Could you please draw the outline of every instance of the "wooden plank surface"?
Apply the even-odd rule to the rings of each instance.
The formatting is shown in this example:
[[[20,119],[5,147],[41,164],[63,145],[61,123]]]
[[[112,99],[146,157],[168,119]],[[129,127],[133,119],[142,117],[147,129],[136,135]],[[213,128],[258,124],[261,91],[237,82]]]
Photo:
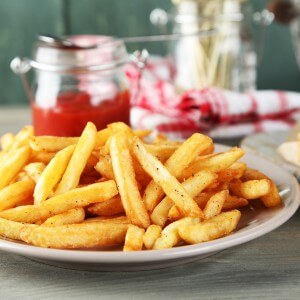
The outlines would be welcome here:
[[[203,260],[177,267],[167,269],[138,272],[92,272],[68,270],[45,265],[35,262],[23,257],[0,251],[0,299],[152,299],[292,299],[299,299],[300,289],[300,210],[284,225],[272,232],[251,242],[226,250]],[[5,120],[0,122],[0,132],[8,130],[15,131],[29,121],[29,111],[25,109],[4,110],[0,108],[0,120]]]

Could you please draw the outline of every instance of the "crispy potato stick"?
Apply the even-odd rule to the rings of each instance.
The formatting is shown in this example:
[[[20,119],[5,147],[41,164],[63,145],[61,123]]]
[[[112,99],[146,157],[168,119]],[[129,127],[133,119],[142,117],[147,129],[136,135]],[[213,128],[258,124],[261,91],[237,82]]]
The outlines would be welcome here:
[[[33,135],[34,134],[34,130],[32,126],[26,126],[19,132],[18,132],[14,138],[14,140],[10,147],[7,148],[7,150],[11,151],[21,147],[24,146],[28,146],[29,140]]]
[[[125,212],[124,211],[124,210],[120,196],[116,196],[112,198],[103,202],[93,204],[86,209],[91,213],[95,215],[104,216],[111,216]]]
[[[244,198],[248,200],[253,199],[257,199],[268,194],[269,193],[271,189],[271,185],[270,180],[266,179],[256,180],[250,180],[245,182],[241,182],[241,181],[237,179],[238,180],[233,180],[230,184],[230,189],[231,193],[239,197],[240,197]]]
[[[224,203],[223,206],[222,210],[230,210],[245,206],[246,206],[250,203],[246,199],[235,196],[229,194],[226,198]],[[205,192],[201,193],[194,198],[194,199],[197,203],[201,209],[204,209],[209,199],[217,192],[213,191],[214,192]]]
[[[132,137],[134,136],[134,132],[133,131],[128,125],[123,122],[115,122],[113,123],[107,125],[107,126],[113,133],[124,132],[126,133],[128,137]]]
[[[74,208],[76,209],[71,209],[65,212],[54,216],[47,219],[42,225],[49,226],[58,226],[72,224],[76,224],[81,223],[84,221],[85,217],[85,212],[83,208]]]
[[[68,249],[81,248],[89,248],[99,246],[109,246],[123,243],[124,241],[128,226],[127,224],[105,223],[98,222],[94,223],[90,223],[66,225],[56,227],[40,226],[35,227],[27,226],[22,228],[20,234],[21,239],[27,243],[46,248]]]
[[[96,164],[95,169],[103,176],[109,179],[115,179],[111,159],[109,155],[100,155],[99,160],[100,161]]]
[[[13,150],[6,155],[4,160],[0,163],[0,190],[9,184],[12,180],[20,171],[25,165],[28,161],[30,156],[31,150],[29,146],[23,146],[23,147]]]
[[[183,187],[189,195],[189,196],[193,198],[201,192],[214,181],[215,181],[217,177],[214,173],[207,171],[201,171],[196,174],[182,183]],[[170,210],[174,204],[174,202],[169,200],[171,199],[166,196],[154,209],[151,215],[151,219],[153,223],[162,227],[164,226],[168,218],[168,215],[170,218],[170,220],[175,220],[175,216],[181,215],[177,208],[174,208],[170,216],[169,215]]]
[[[224,182],[228,182],[234,179],[238,179],[242,177],[247,168],[247,166],[245,163],[237,162],[233,164],[233,165],[226,169],[222,170],[217,173],[218,175],[218,181],[223,183]]]
[[[177,144],[171,144],[165,143],[167,144],[161,144],[157,145],[153,144],[145,144],[146,149],[153,155],[161,161],[164,162],[168,159],[169,159],[172,154],[181,146]]]
[[[233,148],[229,150],[229,151],[212,155],[205,156],[201,157],[198,157],[196,161],[185,170],[182,174],[181,179],[188,178],[199,171],[205,169],[207,169],[214,172],[218,172],[225,169],[229,167],[244,155],[245,151],[239,148]]]
[[[76,146],[72,156],[64,174],[55,192],[55,195],[59,195],[71,190],[77,187],[82,173],[95,145],[97,136],[97,132],[96,128],[94,124],[90,122],[88,122]]]
[[[1,211],[15,207],[17,204],[21,203],[26,200],[30,197],[32,198],[34,187],[34,183],[31,179],[26,181],[20,181],[12,184],[4,188],[0,191],[0,211]]]
[[[89,218],[83,221],[85,222],[82,223],[92,223],[96,222],[113,223],[130,224],[130,220],[125,216],[120,216],[116,217],[99,217]]]
[[[167,217],[170,222],[174,222],[182,218],[183,217],[181,213],[178,208],[174,205],[173,205],[170,210]]]
[[[25,166],[24,169],[24,170],[31,179],[35,182],[37,182],[40,177],[46,166],[45,164],[40,162],[35,162],[37,163],[31,163]]]
[[[194,134],[180,146],[168,160],[165,164],[165,168],[176,178],[180,176],[183,170],[202,152],[213,142],[209,137],[199,134]],[[152,212],[153,210],[163,197],[165,192],[163,190],[153,179],[146,188],[144,193],[143,200],[147,207],[148,211]],[[137,151],[136,146],[134,151]],[[141,161],[139,162],[143,165]]]
[[[8,220],[0,218],[0,236],[15,240],[21,240],[20,233],[23,228],[27,226],[37,227],[37,225],[27,224],[25,224]]]
[[[203,222],[193,225],[187,225],[185,224],[177,228],[180,236],[184,241],[188,243],[193,244],[204,242],[216,239],[228,234],[232,232],[236,227],[239,221],[241,214],[239,210],[232,210],[234,211],[224,212],[219,215],[212,218]]]
[[[84,207],[94,203],[105,201],[115,196],[118,192],[115,182],[111,180],[105,182],[97,183],[84,187],[72,190],[64,194],[53,197],[37,205],[30,205],[17,207],[1,212],[0,213],[0,217],[16,221],[28,223],[42,223],[50,217],[62,213],[71,209]]]
[[[10,184],[20,181],[32,181],[32,178],[24,171],[20,172],[10,183]]]
[[[141,141],[138,138],[134,140],[134,152],[136,156],[145,170],[155,181],[161,187],[168,197],[172,199],[174,203],[179,209],[181,213],[185,216],[196,217],[203,218],[203,214],[202,210],[198,207],[197,203],[190,197],[184,188],[177,180],[174,176],[172,176],[165,166],[162,165],[162,163],[148,152]]]
[[[46,200],[49,196],[54,188],[58,183],[61,179],[67,167],[76,145],[71,145],[62,150],[58,152],[55,156],[50,162],[45,169],[37,182],[34,192],[34,204],[38,204]]]
[[[53,158],[56,154],[56,152],[50,152],[38,151],[38,152],[33,150],[30,158],[30,162],[39,162],[43,163],[47,165]]]
[[[143,138],[149,136],[152,132],[152,130],[148,130],[142,129],[140,130],[135,130],[133,131],[134,135],[140,137],[138,138]]]
[[[109,179],[115,179],[111,159],[109,155],[103,155],[105,156],[100,155],[99,162],[96,164],[95,169],[103,176]],[[136,179],[140,184],[144,187],[148,185],[151,179],[151,178],[142,168],[140,164],[136,159],[135,157],[132,157],[132,161],[135,173]]]
[[[150,219],[144,204],[141,197],[135,177],[134,169],[127,138],[126,133],[121,131],[112,136],[110,144],[110,151],[112,162],[114,172],[119,191],[124,209],[128,218],[130,219],[132,223],[141,227],[147,228],[150,224]]]
[[[178,233],[178,229],[182,226],[187,225],[191,225],[199,223],[200,219],[196,218],[184,218],[171,224],[164,228],[162,232],[161,237],[157,239],[153,247],[153,249],[157,250],[162,249],[171,248],[176,245],[178,244],[181,239]]]
[[[97,132],[97,136],[96,141],[95,148],[98,148],[104,146],[109,138],[113,133],[108,127]]]
[[[241,207],[246,206],[250,203],[246,199],[231,195],[228,195],[223,205],[223,206],[222,210],[225,211],[232,210]]]
[[[134,225],[129,225],[126,235],[124,244],[123,251],[138,251],[142,250],[143,244],[143,236],[145,232],[145,229],[138,227]]]
[[[29,141],[31,147],[34,151],[51,152],[56,152],[61,150],[71,145],[73,145],[77,144],[78,140],[78,138],[74,137],[66,137],[46,136],[33,136]]]
[[[222,209],[229,192],[228,190],[224,190],[222,191],[217,193],[210,198],[207,203],[203,211],[205,216],[205,219],[209,219],[218,215],[221,213]]]
[[[7,150],[11,147],[14,142],[14,135],[11,133],[7,133],[3,135],[0,140],[0,145],[3,151]]]
[[[147,229],[143,237],[143,242],[147,250],[148,248],[148,250],[152,249],[156,241],[161,235],[162,229],[160,226],[156,225],[150,225]]]
[[[279,205],[281,202],[280,196],[277,188],[275,183],[268,177],[262,173],[256,170],[252,169],[247,169],[242,178],[243,181],[253,180],[268,179],[270,180],[271,187],[270,188],[270,192],[267,194],[261,197],[261,199],[263,203],[266,207],[273,207]]]

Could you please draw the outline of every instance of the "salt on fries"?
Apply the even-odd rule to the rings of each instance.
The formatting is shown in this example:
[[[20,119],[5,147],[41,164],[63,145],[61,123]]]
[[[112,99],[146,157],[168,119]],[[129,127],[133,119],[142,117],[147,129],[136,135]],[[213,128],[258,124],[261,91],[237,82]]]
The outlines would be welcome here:
[[[281,203],[276,185],[270,178],[256,170],[248,169],[246,164],[238,161],[244,155],[244,151],[238,148],[233,148],[226,152],[213,154],[214,146],[210,137],[198,133],[194,134],[184,142],[173,142],[160,134],[155,137],[148,137],[153,132],[146,130],[135,131],[125,124],[119,122],[110,124],[104,129],[97,132],[94,124],[88,123],[80,137],[35,136],[32,126],[26,126],[16,135],[9,133],[2,136],[0,142],[2,150],[0,154],[0,236],[25,242],[36,246],[63,249],[87,248],[120,245],[124,251],[155,250],[164,249],[185,244],[194,244],[209,241],[229,234],[235,230],[241,216],[240,207],[247,206],[254,199],[258,199],[267,207],[273,207]]]

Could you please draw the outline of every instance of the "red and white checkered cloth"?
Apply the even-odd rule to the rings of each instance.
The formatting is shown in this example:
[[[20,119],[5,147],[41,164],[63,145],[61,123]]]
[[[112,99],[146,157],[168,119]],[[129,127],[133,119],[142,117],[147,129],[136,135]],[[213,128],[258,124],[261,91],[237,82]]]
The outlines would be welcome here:
[[[146,73],[140,81],[140,92],[133,105],[131,113],[131,123],[134,128],[145,129],[152,129],[178,137],[186,137],[195,132],[204,132],[214,137],[229,137],[240,136],[263,131],[272,131],[287,130],[291,128],[300,117],[300,93],[268,90],[262,91],[255,91],[244,94],[213,88],[208,88],[200,90],[193,90],[187,91],[181,95],[177,95],[174,86],[170,83],[174,73],[172,69],[161,65],[157,69],[153,63],[144,72]],[[132,69],[128,67],[127,72],[127,76],[131,82],[132,88],[136,88],[138,79],[140,75]]]

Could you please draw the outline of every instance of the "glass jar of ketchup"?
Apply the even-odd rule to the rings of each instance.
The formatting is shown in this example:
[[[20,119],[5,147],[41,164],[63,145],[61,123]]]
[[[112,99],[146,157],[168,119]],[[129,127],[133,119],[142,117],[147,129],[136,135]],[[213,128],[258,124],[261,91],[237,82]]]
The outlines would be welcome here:
[[[72,36],[67,39],[63,39],[40,35],[34,49],[33,60],[16,58],[12,61],[11,66],[14,72],[21,74],[27,94],[29,95],[32,112],[33,123],[36,135],[79,136],[88,121],[92,121],[97,126],[98,130],[103,128],[111,122],[121,121],[130,124],[130,96],[124,70],[124,64],[128,63],[128,56],[125,45],[122,40],[104,36]],[[35,71],[33,85],[29,85],[26,74],[31,68]]]

